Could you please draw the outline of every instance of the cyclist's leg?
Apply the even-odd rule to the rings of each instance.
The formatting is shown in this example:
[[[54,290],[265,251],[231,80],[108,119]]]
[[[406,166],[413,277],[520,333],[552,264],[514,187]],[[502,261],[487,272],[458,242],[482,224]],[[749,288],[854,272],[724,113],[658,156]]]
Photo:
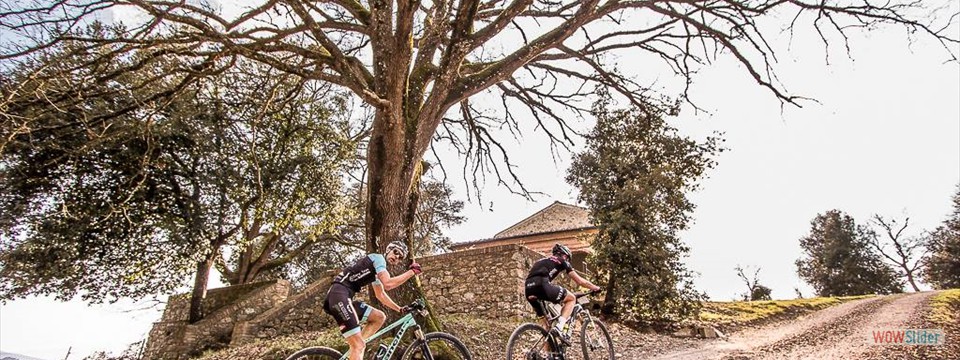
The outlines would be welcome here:
[[[576,303],[576,299],[575,295],[571,292],[565,290],[565,295],[562,301],[562,305],[561,314],[565,319],[569,319],[572,314],[573,309]]]
[[[544,329],[550,329],[550,324],[546,310],[543,305],[544,305],[540,299],[544,297],[543,286],[542,282],[528,279],[526,282],[525,295],[529,303],[533,308],[535,313],[542,321]],[[542,348],[544,354],[548,353],[551,351],[548,341],[543,341]]]
[[[342,334],[350,348],[349,353],[349,360],[362,360],[365,345],[360,333],[361,333],[360,319],[357,315],[357,311],[347,290],[338,288],[332,288],[328,293],[327,298],[324,304],[324,310],[336,320]]]
[[[557,304],[562,304],[560,315],[555,327],[561,331],[563,326],[570,317],[575,303],[575,296],[564,288],[551,283],[548,283],[543,286],[546,297],[550,302]]]
[[[546,324],[547,320],[546,309],[544,309],[540,300],[546,297],[545,296],[542,283],[543,282],[529,279],[526,280],[525,295],[529,303],[534,310],[537,316],[543,318]]]
[[[348,351],[349,360],[362,360],[365,348],[365,344],[364,340],[359,332],[358,332],[351,335],[344,337],[349,347],[349,353]]]
[[[364,302],[355,300],[353,305],[358,315],[362,313],[360,323],[363,324],[361,335],[364,340],[368,339],[382,327],[385,321],[385,314],[381,311],[370,306]]]

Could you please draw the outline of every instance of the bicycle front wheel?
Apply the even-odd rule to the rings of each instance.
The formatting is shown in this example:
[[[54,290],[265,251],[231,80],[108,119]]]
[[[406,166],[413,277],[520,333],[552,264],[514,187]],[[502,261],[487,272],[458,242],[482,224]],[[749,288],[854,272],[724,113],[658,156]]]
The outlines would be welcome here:
[[[415,341],[404,352],[401,360],[472,360],[471,355],[465,345],[458,339],[450,334],[439,332],[424,334],[424,339]]]
[[[285,359],[286,360],[339,360],[343,355],[339,352],[333,349],[326,347],[312,347],[299,350]]]
[[[555,350],[550,347],[548,340],[548,335],[547,331],[537,324],[530,323],[526,323],[519,326],[511,335],[508,341],[506,353],[506,360],[544,360],[549,359],[550,352]]]
[[[584,360],[615,360],[612,339],[605,325],[601,322],[597,320],[593,320],[588,322],[583,323],[581,327],[581,345],[583,352]]]

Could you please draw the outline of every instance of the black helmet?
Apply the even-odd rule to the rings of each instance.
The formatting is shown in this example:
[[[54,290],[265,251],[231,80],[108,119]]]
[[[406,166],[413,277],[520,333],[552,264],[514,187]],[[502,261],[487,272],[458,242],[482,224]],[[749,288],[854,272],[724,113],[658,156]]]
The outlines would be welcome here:
[[[394,241],[387,245],[386,250],[388,253],[393,250],[399,251],[401,255],[401,256],[404,260],[406,258],[408,254],[408,250],[407,246],[403,243],[399,241]]]
[[[569,248],[559,243],[555,244],[552,250],[553,255],[557,256],[561,255],[565,255],[569,258],[572,258],[572,253]]]

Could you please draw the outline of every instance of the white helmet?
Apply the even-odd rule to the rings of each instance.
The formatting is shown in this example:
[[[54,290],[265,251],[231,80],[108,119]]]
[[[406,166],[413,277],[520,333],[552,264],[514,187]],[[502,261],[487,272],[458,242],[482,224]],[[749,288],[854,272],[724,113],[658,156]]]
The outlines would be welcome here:
[[[386,252],[390,253],[388,252],[395,250],[400,252],[401,258],[405,259],[408,254],[408,250],[407,246],[403,243],[399,241],[394,241],[389,243],[386,248]]]

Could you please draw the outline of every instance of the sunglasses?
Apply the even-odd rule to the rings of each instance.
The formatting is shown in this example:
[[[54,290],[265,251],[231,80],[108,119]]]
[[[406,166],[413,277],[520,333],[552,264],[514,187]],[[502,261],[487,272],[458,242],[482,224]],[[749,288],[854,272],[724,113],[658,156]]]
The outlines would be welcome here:
[[[405,256],[401,251],[397,250],[393,249],[395,250],[391,250],[391,254],[392,253],[398,257],[398,258],[403,259],[405,258]]]

